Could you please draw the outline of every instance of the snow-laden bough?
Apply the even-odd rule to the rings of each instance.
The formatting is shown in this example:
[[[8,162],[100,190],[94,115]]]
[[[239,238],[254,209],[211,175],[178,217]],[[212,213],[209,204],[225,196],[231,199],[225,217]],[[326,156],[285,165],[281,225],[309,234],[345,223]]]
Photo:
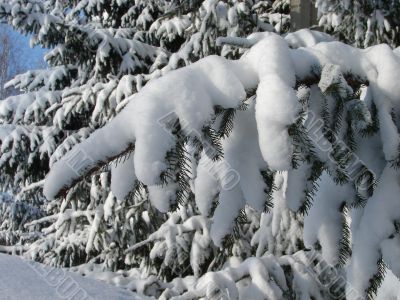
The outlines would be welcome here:
[[[127,161],[112,170],[113,193],[123,199],[132,188],[136,179],[148,187],[151,203],[162,211],[167,211],[179,184],[165,183],[162,176],[169,171],[168,153],[182,140],[200,143],[200,161],[206,161],[194,171],[193,191],[197,205],[203,214],[210,214],[215,196],[218,200],[210,231],[211,238],[216,245],[223,245],[225,236],[233,229],[235,220],[247,204],[259,210],[268,209],[268,202],[285,201],[290,208],[310,213],[305,222],[305,241],[308,246],[320,245],[325,259],[330,263],[339,265],[348,263],[349,294],[355,289],[361,296],[374,294],[376,282],[368,280],[381,277],[381,260],[387,261],[389,266],[395,273],[399,269],[389,250],[396,244],[392,241],[396,234],[395,222],[400,219],[400,202],[386,193],[396,194],[398,187],[399,146],[398,121],[400,87],[396,80],[400,74],[400,60],[388,46],[381,45],[362,50],[334,41],[316,43],[313,39],[303,40],[289,35],[285,38],[270,33],[247,40],[232,39],[231,43],[252,48],[239,60],[231,61],[214,55],[149,82],[139,93],[131,97],[128,104],[114,119],[71,150],[69,154],[53,165],[46,179],[44,194],[52,200],[86,175],[123,154],[130,152]],[[232,109],[237,112],[229,134],[221,136],[220,157],[210,157],[206,151],[210,128],[218,132],[216,108],[224,111]],[[211,172],[205,166],[209,159],[213,167],[223,163],[236,171],[240,179],[231,189],[223,189],[221,172]],[[167,130],[159,121],[172,113],[179,124],[179,135]],[[125,175],[133,178],[128,185],[118,183],[125,180]],[[278,187],[283,191],[278,199],[273,192]],[[377,201],[383,204],[378,209]],[[349,231],[349,217],[352,221]]]

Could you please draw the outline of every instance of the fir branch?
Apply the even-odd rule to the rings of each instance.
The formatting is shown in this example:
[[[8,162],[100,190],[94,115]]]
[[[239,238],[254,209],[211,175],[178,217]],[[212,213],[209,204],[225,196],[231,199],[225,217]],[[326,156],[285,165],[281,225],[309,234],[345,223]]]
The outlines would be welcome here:
[[[374,299],[377,293],[377,292],[383,281],[386,273],[386,265],[381,256],[377,262],[377,271],[369,281],[369,286],[366,290],[367,299],[372,300]]]
[[[234,126],[234,120],[236,112],[236,110],[232,108],[225,110],[222,115],[221,122],[218,134],[221,138],[225,138],[229,136],[229,135],[232,131]]]
[[[305,161],[309,162],[315,160],[317,160],[317,156],[315,150],[314,144],[308,135],[307,130],[304,125],[304,118],[305,118],[304,114],[300,114],[300,116],[296,122],[291,125],[288,129],[288,133],[291,139],[294,146],[294,151],[292,159],[292,164],[295,169],[297,168],[300,161]]]
[[[324,164],[320,161],[316,160],[312,163],[311,167],[311,171],[309,176],[307,179],[307,183],[306,187],[304,191],[304,195],[303,202],[299,209],[299,213],[302,215],[306,215],[311,206],[312,206],[313,198],[315,194],[318,189],[318,185],[317,181],[320,177],[325,168]]]
[[[360,133],[362,137],[368,137],[372,136],[379,131],[380,127],[380,124],[378,114],[378,110],[374,102],[372,102],[371,105],[370,109],[371,119],[372,122],[368,124],[365,128],[360,130]]]
[[[357,148],[357,144],[355,140],[355,136],[353,128],[352,123],[353,122],[349,113],[347,113],[346,116],[346,123],[348,124],[347,127],[346,133],[344,138],[346,143],[349,147],[352,152],[355,152]]]
[[[323,120],[323,124],[322,131],[325,137],[328,141],[332,143],[333,141],[333,133],[330,129],[330,116],[327,98],[324,95],[323,100],[321,106],[321,119]]]
[[[264,192],[266,196],[266,198],[264,206],[264,212],[270,212],[270,211],[273,207],[273,198],[272,196],[273,192],[277,190],[277,188],[274,182],[276,172],[268,169],[267,170],[263,170],[259,172],[261,173],[264,183],[266,184],[266,189],[265,187]]]
[[[351,247],[351,234],[348,215],[348,209],[346,203],[344,202],[340,208],[341,217],[342,229],[342,234],[341,238],[339,242],[339,264],[338,262],[339,267],[344,267],[348,260],[351,256],[352,252]]]
[[[203,147],[207,156],[208,156],[214,161],[221,159],[223,156],[223,150],[219,134],[210,126],[205,126],[203,129],[203,134],[204,138]]]

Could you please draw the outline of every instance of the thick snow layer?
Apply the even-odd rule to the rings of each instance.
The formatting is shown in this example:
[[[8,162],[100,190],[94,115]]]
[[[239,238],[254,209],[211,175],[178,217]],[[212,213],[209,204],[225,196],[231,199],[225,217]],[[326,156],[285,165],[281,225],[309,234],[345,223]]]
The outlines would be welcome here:
[[[180,121],[191,121],[186,134],[193,134],[193,130],[200,133],[202,128],[212,117],[213,107],[217,105],[227,108],[237,108],[246,97],[246,90],[254,88],[260,83],[257,92],[258,102],[256,106],[257,126],[260,133],[259,138],[262,155],[271,167],[282,170],[288,167],[292,151],[286,128],[294,121],[299,110],[299,105],[293,89],[296,77],[295,53],[291,53],[288,42],[277,35],[269,33],[259,37],[254,37],[254,42],[259,41],[239,62],[211,56],[187,67],[171,72],[160,78],[150,82],[137,94],[131,97],[131,101],[118,117],[111,121],[107,126],[96,132],[87,140],[73,150],[71,154],[54,165],[46,181],[44,191],[47,198],[53,198],[63,187],[71,185],[82,174],[115,156],[135,144],[134,162],[137,179],[148,185],[158,184],[158,175],[167,168],[164,161],[165,153],[173,147],[174,140],[157,121],[173,111]],[[321,40],[326,40],[325,36],[320,37],[307,30],[287,36],[288,40],[295,39],[297,44],[303,40],[303,45],[312,45]]]
[[[254,75],[246,78],[242,77],[250,73],[230,65],[228,61],[219,57],[211,56],[201,61],[185,68],[169,73],[163,77],[149,83],[137,94],[123,111],[105,127],[93,134],[91,138],[72,150],[70,155],[53,166],[54,173],[48,175],[47,184],[44,189],[45,193],[49,198],[53,198],[66,182],[69,186],[79,175],[95,164],[120,154],[122,149],[127,149],[136,139],[134,159],[136,175],[141,182],[151,185],[159,183],[159,174],[166,169],[165,158],[165,153],[175,145],[174,140],[157,121],[174,110],[181,120],[191,120],[189,130],[201,132],[202,126],[211,119],[212,112],[215,105],[219,105],[226,108],[239,106],[246,96],[244,84],[256,81]],[[63,179],[58,177],[57,173],[64,173]],[[97,140],[94,149],[93,138]],[[168,99],[174,101],[166,101],[162,99]],[[83,155],[87,159],[81,160]]]
[[[113,164],[111,170],[112,174],[111,181],[111,188],[114,194],[119,200],[123,200],[133,188],[136,179],[134,169],[133,154],[128,154],[122,161],[118,161]]]
[[[260,149],[265,160],[272,169],[281,171],[290,169],[290,159],[292,155],[293,147],[289,138],[287,127],[295,121],[300,111],[300,105],[296,95],[293,89],[296,82],[294,68],[294,64],[290,57],[290,52],[288,44],[281,38],[275,35],[272,35],[262,40],[253,47],[243,59],[244,64],[248,64],[258,71],[259,83],[257,90],[256,119],[259,136]]]
[[[119,115],[103,128],[97,131],[88,139],[73,149],[72,153],[54,165],[46,181],[44,192],[48,198],[53,198],[65,187],[69,186],[83,174],[116,156],[135,145],[134,161],[136,177],[147,185],[159,184],[159,174],[166,170],[165,155],[175,144],[174,140],[157,121],[173,111],[181,121],[190,121],[190,126],[185,130],[187,135],[196,135],[212,118],[214,106],[218,105],[224,108],[237,108],[246,97],[246,90],[257,87],[256,119],[259,136],[260,149],[265,160],[273,170],[289,170],[293,148],[286,128],[294,122],[298,115],[300,106],[293,88],[297,79],[306,79],[316,65],[336,64],[342,73],[350,72],[369,80],[379,109],[380,119],[388,121],[382,124],[381,135],[386,158],[392,160],[400,143],[388,110],[400,94],[399,86],[391,79],[396,77],[400,69],[397,57],[387,46],[376,46],[363,51],[338,42],[324,42],[309,47],[294,49],[289,49],[289,43],[277,35],[269,34],[261,40],[239,61],[231,61],[215,56],[211,56],[187,67],[171,72],[160,78],[150,82],[137,94],[131,97],[131,101]]]
[[[145,299],[129,291],[106,284],[89,278],[85,278],[80,275],[64,271],[63,269],[57,269],[46,266],[30,261],[25,260],[18,257],[0,254],[0,299],[21,299],[40,300],[83,299],[87,300],[92,299],[100,300],[119,299],[119,300],[128,299]]]

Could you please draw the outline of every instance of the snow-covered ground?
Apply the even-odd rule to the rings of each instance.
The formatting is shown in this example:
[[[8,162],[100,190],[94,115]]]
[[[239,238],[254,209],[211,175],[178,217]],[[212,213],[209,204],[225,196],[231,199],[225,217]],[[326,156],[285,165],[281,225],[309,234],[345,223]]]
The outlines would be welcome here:
[[[59,300],[63,299],[74,300],[122,300],[126,299],[137,300],[150,299],[148,298],[139,296],[127,290],[110,285],[103,282],[81,276],[61,269],[53,268],[15,256],[0,254],[0,300],[17,300],[21,299],[38,300]],[[395,300],[400,299],[400,283],[390,270],[389,270],[377,296],[377,300]]]
[[[0,300],[16,300],[20,299],[39,300],[59,300],[63,299],[76,300],[112,300],[135,299],[143,299],[129,291],[72,273],[59,269],[52,268],[14,256],[0,254]]]

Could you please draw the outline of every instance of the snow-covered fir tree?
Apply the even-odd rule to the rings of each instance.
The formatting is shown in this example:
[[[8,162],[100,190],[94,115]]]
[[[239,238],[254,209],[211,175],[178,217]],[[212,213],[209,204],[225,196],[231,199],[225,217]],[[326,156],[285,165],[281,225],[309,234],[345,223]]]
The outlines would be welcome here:
[[[186,246],[180,234],[197,228],[198,249],[211,239],[215,246],[227,249],[236,243],[228,238],[242,220],[247,207],[260,211],[282,204],[299,213],[308,213],[304,220],[304,243],[310,248],[321,249],[323,260],[347,276],[346,294],[349,299],[373,297],[382,281],[387,265],[396,275],[399,267],[395,257],[400,249],[397,243],[399,211],[397,195],[400,190],[398,176],[399,152],[398,115],[400,91],[395,79],[400,71],[399,57],[385,44],[362,50],[337,42],[322,34],[304,31],[280,37],[274,33],[253,34],[246,39],[222,39],[221,42],[251,47],[238,61],[213,56],[149,82],[113,120],[74,148],[51,168],[44,187],[47,198],[54,198],[102,165],[129,151],[129,157],[117,165],[111,176],[111,191],[116,195],[135,189],[138,183],[145,185],[151,205],[160,211],[174,210],[177,204],[193,199],[202,216],[212,216],[211,223],[191,221],[178,226],[172,221],[124,252],[129,253],[153,241],[167,260],[177,248]],[[245,260],[243,264],[203,275],[194,285],[175,280],[172,295],[182,294],[188,297],[204,296],[203,292],[196,289],[205,277],[211,276],[220,289],[228,289],[230,297],[247,295],[251,289],[254,297],[280,299],[285,293],[285,286],[275,277],[276,290],[264,281],[271,276],[265,267],[262,277],[254,266],[249,268]],[[125,180],[128,168],[136,181],[129,184]],[[322,284],[317,290],[320,294],[312,297],[326,298]],[[257,289],[258,279],[263,282],[265,289]],[[229,273],[218,278],[219,271]],[[297,293],[309,291],[304,286]]]
[[[362,47],[366,47],[381,43],[386,43],[394,47],[400,46],[399,29],[400,31],[400,2],[396,0],[383,1],[377,0],[368,0],[364,1],[358,0],[317,0],[316,5],[318,9],[319,23],[326,31],[333,33],[346,42]]]
[[[27,243],[36,239],[40,233],[34,226],[28,232],[24,227],[24,225],[35,220],[39,219],[44,216],[44,211],[40,210],[41,200],[43,199],[35,199],[35,201],[24,201],[16,198],[6,192],[1,192],[0,197],[0,251],[5,252],[13,252],[19,250],[12,247],[20,242]],[[35,195],[30,195],[30,197],[35,198]]]
[[[0,0],[0,17],[22,33],[33,35],[31,42],[51,49],[46,56],[50,68],[23,73],[7,84],[21,90],[21,94],[0,102],[1,138],[0,176],[3,189],[14,190],[17,202],[6,195],[0,204],[0,244],[0,251],[21,252],[28,257],[51,265],[71,267],[82,274],[97,276],[145,295],[167,299],[331,299],[361,299],[374,296],[383,278],[386,266],[399,276],[398,253],[399,209],[396,197],[398,193],[399,138],[398,134],[399,88],[393,79],[400,70],[400,62],[395,53],[385,45],[360,50],[332,40],[328,35],[307,30],[279,36],[288,29],[288,1],[134,1]]]
[[[189,251],[204,251],[189,270],[178,270],[180,263],[171,265],[167,263],[175,258],[176,252],[164,252],[162,260],[149,261],[148,256],[153,246],[124,255],[126,249],[137,242],[150,239],[148,235],[174,219],[177,226],[201,217],[209,225],[209,218],[200,216],[192,200],[182,203],[178,212],[170,214],[160,213],[145,201],[152,192],[139,183],[134,193],[113,195],[110,191],[110,170],[114,170],[120,159],[88,178],[66,193],[64,199],[44,204],[41,189],[47,169],[77,143],[102,126],[127,104],[130,96],[143,87],[148,81],[181,66],[187,65],[207,55],[219,53],[226,57],[237,58],[244,52],[230,45],[216,44],[217,36],[238,37],[265,30],[283,32],[288,29],[288,1],[246,1],[230,1],[225,3],[214,1],[172,2],[152,1],[118,1],[110,3],[81,1],[77,4],[66,1],[3,1],[0,6],[0,16],[21,33],[32,35],[31,43],[52,49],[45,58],[50,68],[42,70],[34,70],[18,76],[7,84],[21,90],[22,94],[5,99],[1,104],[2,133],[1,166],[3,171],[2,186],[7,189],[13,189],[19,199],[4,202],[2,216],[4,235],[10,235],[25,230],[24,237],[7,238],[1,250],[8,252],[22,251],[29,257],[52,265],[65,266],[78,265],[92,258],[106,270],[113,270],[139,267],[147,274],[157,273],[159,278],[172,279],[177,273],[202,275],[208,268],[216,270],[224,264],[228,256],[235,253],[245,258],[250,255],[250,243],[260,218],[258,213],[237,228],[247,237],[231,240],[228,251],[221,251],[209,241],[208,247],[197,240],[196,232],[186,236],[189,250],[182,252],[187,264]],[[261,242],[260,251],[266,250],[265,243]],[[129,152],[121,160],[129,159]],[[17,244],[14,248],[8,244]]]

